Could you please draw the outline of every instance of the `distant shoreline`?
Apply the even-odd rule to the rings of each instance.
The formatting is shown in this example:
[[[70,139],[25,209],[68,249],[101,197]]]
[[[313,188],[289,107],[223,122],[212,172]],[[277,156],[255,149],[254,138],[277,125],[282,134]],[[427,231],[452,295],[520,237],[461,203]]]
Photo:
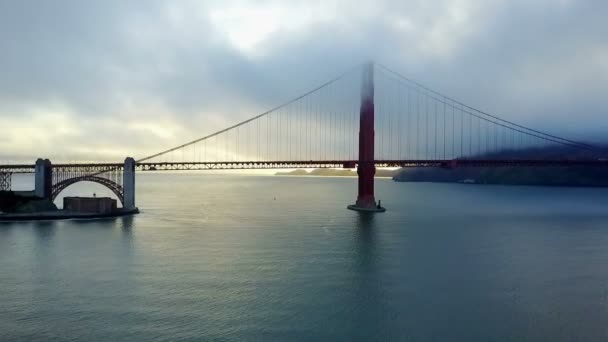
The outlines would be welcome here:
[[[288,176],[292,177],[296,176],[309,177],[323,177],[350,178],[354,178],[358,177],[356,171],[349,169],[318,168],[309,171],[302,169],[298,169],[290,171],[284,172],[276,172],[274,176]],[[398,170],[377,169],[376,172],[375,178],[393,178],[398,172]]]
[[[332,175],[298,175],[280,174],[276,174],[273,176],[282,177],[297,177],[318,178],[356,178],[359,176],[344,175],[346,176]],[[376,176],[373,178],[391,179],[394,177],[388,176]]]

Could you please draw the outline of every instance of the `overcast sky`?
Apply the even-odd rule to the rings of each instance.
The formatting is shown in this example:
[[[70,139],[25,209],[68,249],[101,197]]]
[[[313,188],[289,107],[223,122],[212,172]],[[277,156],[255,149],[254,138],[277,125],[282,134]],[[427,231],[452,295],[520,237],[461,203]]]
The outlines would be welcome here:
[[[0,11],[0,160],[33,160],[38,156],[67,160],[122,160],[126,155],[141,156],[202,136],[257,114],[341,73],[344,69],[372,58],[430,87],[473,106],[517,122],[576,139],[597,139],[608,134],[608,0],[557,0],[315,1],[159,1],[1,0]]]

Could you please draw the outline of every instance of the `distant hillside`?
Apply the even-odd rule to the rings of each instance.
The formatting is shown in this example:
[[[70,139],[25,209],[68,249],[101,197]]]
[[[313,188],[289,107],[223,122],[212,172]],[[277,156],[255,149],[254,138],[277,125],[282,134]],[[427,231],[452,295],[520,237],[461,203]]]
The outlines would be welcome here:
[[[299,169],[287,172],[278,172],[274,175],[285,176],[321,176],[356,177],[357,175],[356,170],[344,169],[335,169],[322,168],[309,171],[311,172],[301,169]],[[376,177],[395,177],[400,170],[394,170],[376,169]]]
[[[608,187],[608,168],[572,166],[572,167],[462,167],[454,169],[436,168],[406,168],[394,170],[377,169],[376,177],[391,177],[398,182],[425,182],[464,183],[518,185],[567,186],[594,187]],[[546,159],[599,159],[608,158],[608,153],[583,151],[559,146],[533,149],[514,150],[482,155],[472,158],[489,159],[538,159],[537,156],[541,155]],[[309,171],[301,169],[285,172],[278,172],[274,175],[287,176],[320,176],[357,177],[356,170],[344,169],[330,169],[322,168]]]
[[[413,168],[401,169],[393,178],[396,182],[446,182],[450,183],[459,182],[485,184],[518,185],[567,186],[596,187],[608,187],[608,169],[601,167],[589,167],[574,166],[570,167],[492,167],[468,168],[464,167],[455,169],[433,168]],[[506,159],[510,158],[527,159],[537,159],[536,156],[542,155],[547,159],[594,159],[607,158],[603,153],[592,153],[585,151],[574,151],[570,148],[558,147],[549,147],[540,149],[513,151],[479,156],[485,159]]]
[[[482,168],[458,168],[453,170],[436,168],[420,168],[404,169],[392,179],[399,182],[442,182],[453,183],[457,182],[487,184],[518,185],[566,186],[604,187],[608,187],[608,170],[604,168],[568,167],[504,167],[490,168],[484,167]]]

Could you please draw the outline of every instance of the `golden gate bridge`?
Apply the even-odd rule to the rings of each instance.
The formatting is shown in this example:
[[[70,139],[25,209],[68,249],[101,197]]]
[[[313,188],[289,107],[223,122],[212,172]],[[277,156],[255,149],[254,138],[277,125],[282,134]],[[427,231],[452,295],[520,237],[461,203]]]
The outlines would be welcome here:
[[[130,157],[120,163],[83,163],[53,164],[47,159],[38,159],[34,165],[14,164],[0,165],[0,190],[11,190],[11,176],[16,173],[35,173],[35,196],[54,200],[65,188],[75,183],[86,181],[99,183],[112,191],[126,209],[135,208],[135,171],[321,168],[356,168],[358,175],[358,197],[350,209],[365,211],[383,211],[376,203],[374,191],[374,175],[377,167],[442,167],[446,168],[507,166],[520,167],[579,166],[608,166],[600,148],[521,125],[474,108],[422,85],[380,64],[369,62],[355,68],[293,99],[254,117],[198,139],[136,159]],[[574,154],[547,154],[547,149],[554,146],[574,151],[577,158],[567,157]]]

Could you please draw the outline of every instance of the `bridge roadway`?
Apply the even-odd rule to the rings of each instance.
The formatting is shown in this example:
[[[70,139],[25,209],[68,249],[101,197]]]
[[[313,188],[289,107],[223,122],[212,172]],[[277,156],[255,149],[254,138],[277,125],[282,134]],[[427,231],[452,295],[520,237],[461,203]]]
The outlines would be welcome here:
[[[176,171],[199,170],[241,170],[315,168],[356,168],[360,161],[355,160],[333,160],[315,161],[249,161],[207,162],[147,162],[135,163],[136,171]],[[562,167],[567,166],[608,167],[608,160],[600,159],[580,159],[576,160],[552,159],[543,160],[505,159],[455,159],[453,160],[376,160],[374,163],[376,167],[440,167],[447,168],[470,167]],[[68,164],[52,164],[53,170],[99,173],[122,170],[124,163],[72,163]],[[8,165],[0,165],[0,171],[14,174],[21,173],[35,173],[35,164],[10,164]]]

